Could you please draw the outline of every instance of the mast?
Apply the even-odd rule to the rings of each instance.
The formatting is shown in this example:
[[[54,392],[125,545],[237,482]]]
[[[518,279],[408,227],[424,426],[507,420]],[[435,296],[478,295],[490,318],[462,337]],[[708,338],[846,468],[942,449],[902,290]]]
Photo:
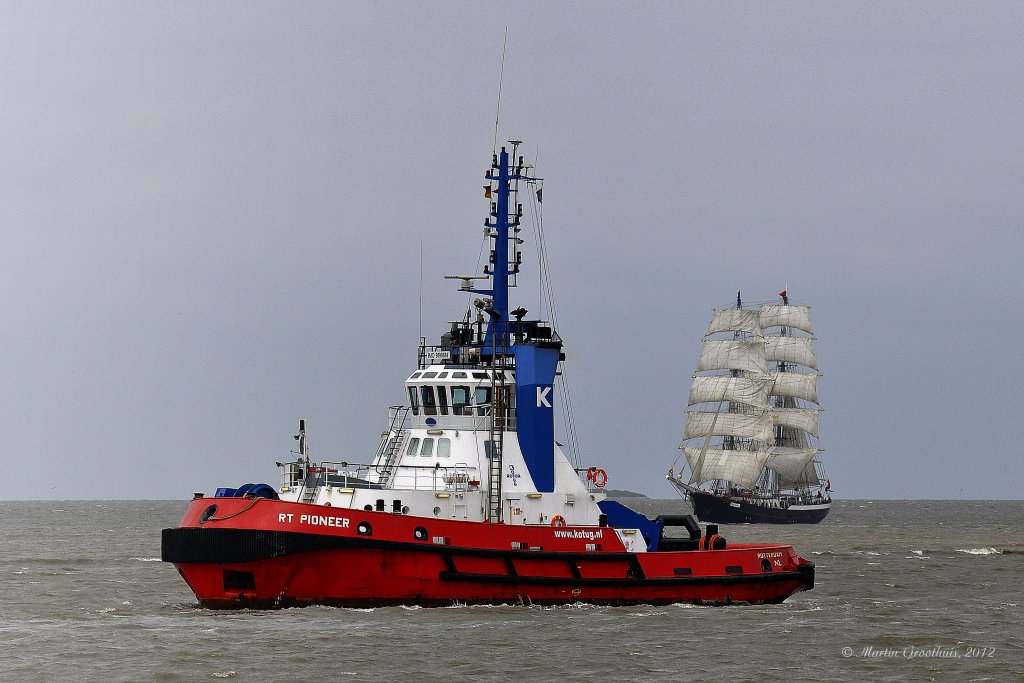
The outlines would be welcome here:
[[[813,406],[817,403],[817,363],[813,348],[814,337],[808,307],[789,304],[788,287],[779,293],[782,304],[764,304],[759,307],[762,328],[780,328],[776,334],[766,334],[768,359],[774,363],[774,381],[770,392],[775,416],[775,440],[763,482],[776,493],[781,489],[805,490],[820,483],[815,467],[816,457],[821,449],[813,445],[812,440],[818,438],[818,419],[821,409]],[[803,332],[808,336],[794,335],[794,329]]]
[[[491,316],[483,344],[491,349],[491,403],[489,429],[490,455],[488,466],[488,520],[493,523],[502,522],[503,510],[502,494],[504,435],[506,424],[506,409],[504,398],[504,371],[509,322],[508,292],[510,277],[513,273],[508,257],[509,229],[518,223],[519,217],[509,218],[509,204],[513,178],[518,179],[518,170],[512,173],[509,163],[510,156],[504,145],[497,158],[492,160],[492,167],[485,176],[492,180],[497,173],[497,199],[492,205],[491,219],[486,224],[493,241],[489,262],[484,271],[491,276],[491,305],[484,310]],[[520,141],[509,141],[513,146],[513,157]]]
[[[489,470],[487,516],[493,522],[501,521],[503,509],[503,450],[507,439],[515,437],[537,492],[554,491],[554,426],[552,396],[555,373],[561,357],[562,342],[551,327],[538,320],[524,320],[526,309],[510,310],[509,289],[515,287],[522,260],[519,235],[523,208],[517,200],[520,180],[530,185],[541,179],[530,175],[522,156],[517,156],[520,140],[510,140],[511,152],[506,146],[492,156],[492,166],[485,172],[487,197],[493,197],[484,232],[492,241],[483,276],[445,276],[462,280],[461,291],[484,295],[474,302],[478,312],[475,339],[448,346],[452,357],[476,357],[490,372]],[[506,383],[509,370],[515,373],[514,397]],[[475,280],[489,280],[489,288],[477,287]],[[514,334],[511,316],[516,318]]]
[[[491,275],[492,289],[478,291],[491,297],[490,306],[484,310],[491,316],[483,346],[494,350],[493,334],[502,335],[500,346],[507,347],[509,330],[509,288],[515,285],[514,277],[518,273],[521,262],[521,252],[513,248],[510,259],[509,240],[518,240],[516,236],[521,230],[519,226],[522,214],[522,205],[517,203],[514,213],[510,213],[511,199],[518,196],[518,182],[523,178],[523,160],[521,156],[514,168],[510,165],[522,141],[510,140],[512,147],[511,156],[504,145],[498,155],[493,156],[492,166],[485,177],[493,182],[497,181],[497,198],[493,203],[490,219],[484,223],[492,240],[489,262],[484,271],[486,275]]]

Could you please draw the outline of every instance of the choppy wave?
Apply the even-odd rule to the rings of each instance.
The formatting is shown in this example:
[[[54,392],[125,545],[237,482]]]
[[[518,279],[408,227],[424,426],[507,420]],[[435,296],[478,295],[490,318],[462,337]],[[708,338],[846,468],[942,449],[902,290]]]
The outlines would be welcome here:
[[[1004,551],[993,547],[986,548],[956,549],[955,552],[973,555],[984,555],[1003,554]]]

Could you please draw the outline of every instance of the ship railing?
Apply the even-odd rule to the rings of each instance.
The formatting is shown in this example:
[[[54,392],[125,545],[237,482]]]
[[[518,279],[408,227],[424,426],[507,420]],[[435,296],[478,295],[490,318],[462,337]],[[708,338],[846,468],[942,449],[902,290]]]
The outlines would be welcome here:
[[[451,346],[420,345],[418,356],[418,369],[422,370],[434,364],[452,365],[472,369],[487,369],[493,367],[491,360],[492,352],[478,345],[461,347],[454,355]],[[499,365],[508,368],[514,367],[514,356],[507,351],[499,360]]]
[[[463,409],[473,414],[461,415],[452,415],[426,414],[421,407],[420,414],[410,418],[410,427],[472,431],[489,430],[491,404],[487,404],[472,404]],[[506,431],[516,431],[517,423],[514,410],[507,410],[505,424]],[[432,420],[432,423],[427,423],[428,419]],[[441,412],[436,409],[434,413]]]
[[[454,463],[450,465],[431,464],[394,466],[389,483],[381,482],[373,464],[355,463],[347,461],[324,461],[310,468],[307,476],[316,478],[306,486],[322,487],[326,486],[347,489],[361,488],[378,490],[393,489],[401,490],[405,489],[444,492],[463,492],[480,488],[480,478],[476,467],[470,467],[465,463]]]
[[[602,468],[590,466],[585,468],[574,467],[574,470],[586,488],[589,493],[602,493],[604,490],[604,486],[596,486],[597,481],[596,472],[600,471],[604,472]],[[607,482],[606,477],[603,481]]]

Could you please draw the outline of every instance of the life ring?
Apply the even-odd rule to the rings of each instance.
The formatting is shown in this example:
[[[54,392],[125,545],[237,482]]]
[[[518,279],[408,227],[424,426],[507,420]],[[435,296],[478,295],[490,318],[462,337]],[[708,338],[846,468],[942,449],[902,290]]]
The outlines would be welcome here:
[[[566,527],[566,521],[564,517],[560,515],[555,515],[551,520],[551,526],[556,527]]]
[[[592,477],[587,477],[592,479],[596,487],[600,488],[604,488],[608,480],[608,476],[606,472],[602,469],[594,469]]]

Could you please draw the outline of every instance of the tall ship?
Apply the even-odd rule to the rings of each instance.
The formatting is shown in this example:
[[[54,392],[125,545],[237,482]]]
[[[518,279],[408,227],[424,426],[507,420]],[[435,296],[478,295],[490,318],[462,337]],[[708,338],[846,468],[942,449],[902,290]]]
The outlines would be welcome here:
[[[819,378],[809,306],[789,303],[788,288],[779,293],[781,300],[745,307],[738,292],[736,306],[713,310],[689,393],[686,425],[680,449],[686,460],[680,472],[670,467],[667,478],[692,504],[696,516],[703,522],[730,523],[819,523],[831,511],[831,482],[824,475],[819,455],[823,450],[818,444],[820,412],[817,387]]]
[[[565,357],[563,341],[551,321],[530,317],[526,309],[509,301],[522,265],[524,198],[532,216],[540,211],[541,183],[519,153],[519,140],[495,152],[484,175],[488,209],[483,232],[489,246],[481,274],[451,276],[467,298],[466,313],[447,325],[436,344],[420,338],[416,364],[404,380],[404,405],[390,407],[378,449],[362,462],[338,458],[317,461],[311,458],[305,423],[300,421],[297,452],[280,465],[280,483],[218,488],[213,496],[196,492],[179,525],[162,531],[162,560],[173,564],[203,606],[211,608],[274,608],[317,604],[343,606],[490,604],[558,604],[777,603],[814,585],[814,566],[788,545],[728,543],[715,524],[702,528],[691,515],[660,516],[653,521],[604,495],[608,474],[601,468],[572,461],[555,439],[554,407],[565,399],[560,378]],[[540,275],[545,273],[542,244],[537,247]]]

